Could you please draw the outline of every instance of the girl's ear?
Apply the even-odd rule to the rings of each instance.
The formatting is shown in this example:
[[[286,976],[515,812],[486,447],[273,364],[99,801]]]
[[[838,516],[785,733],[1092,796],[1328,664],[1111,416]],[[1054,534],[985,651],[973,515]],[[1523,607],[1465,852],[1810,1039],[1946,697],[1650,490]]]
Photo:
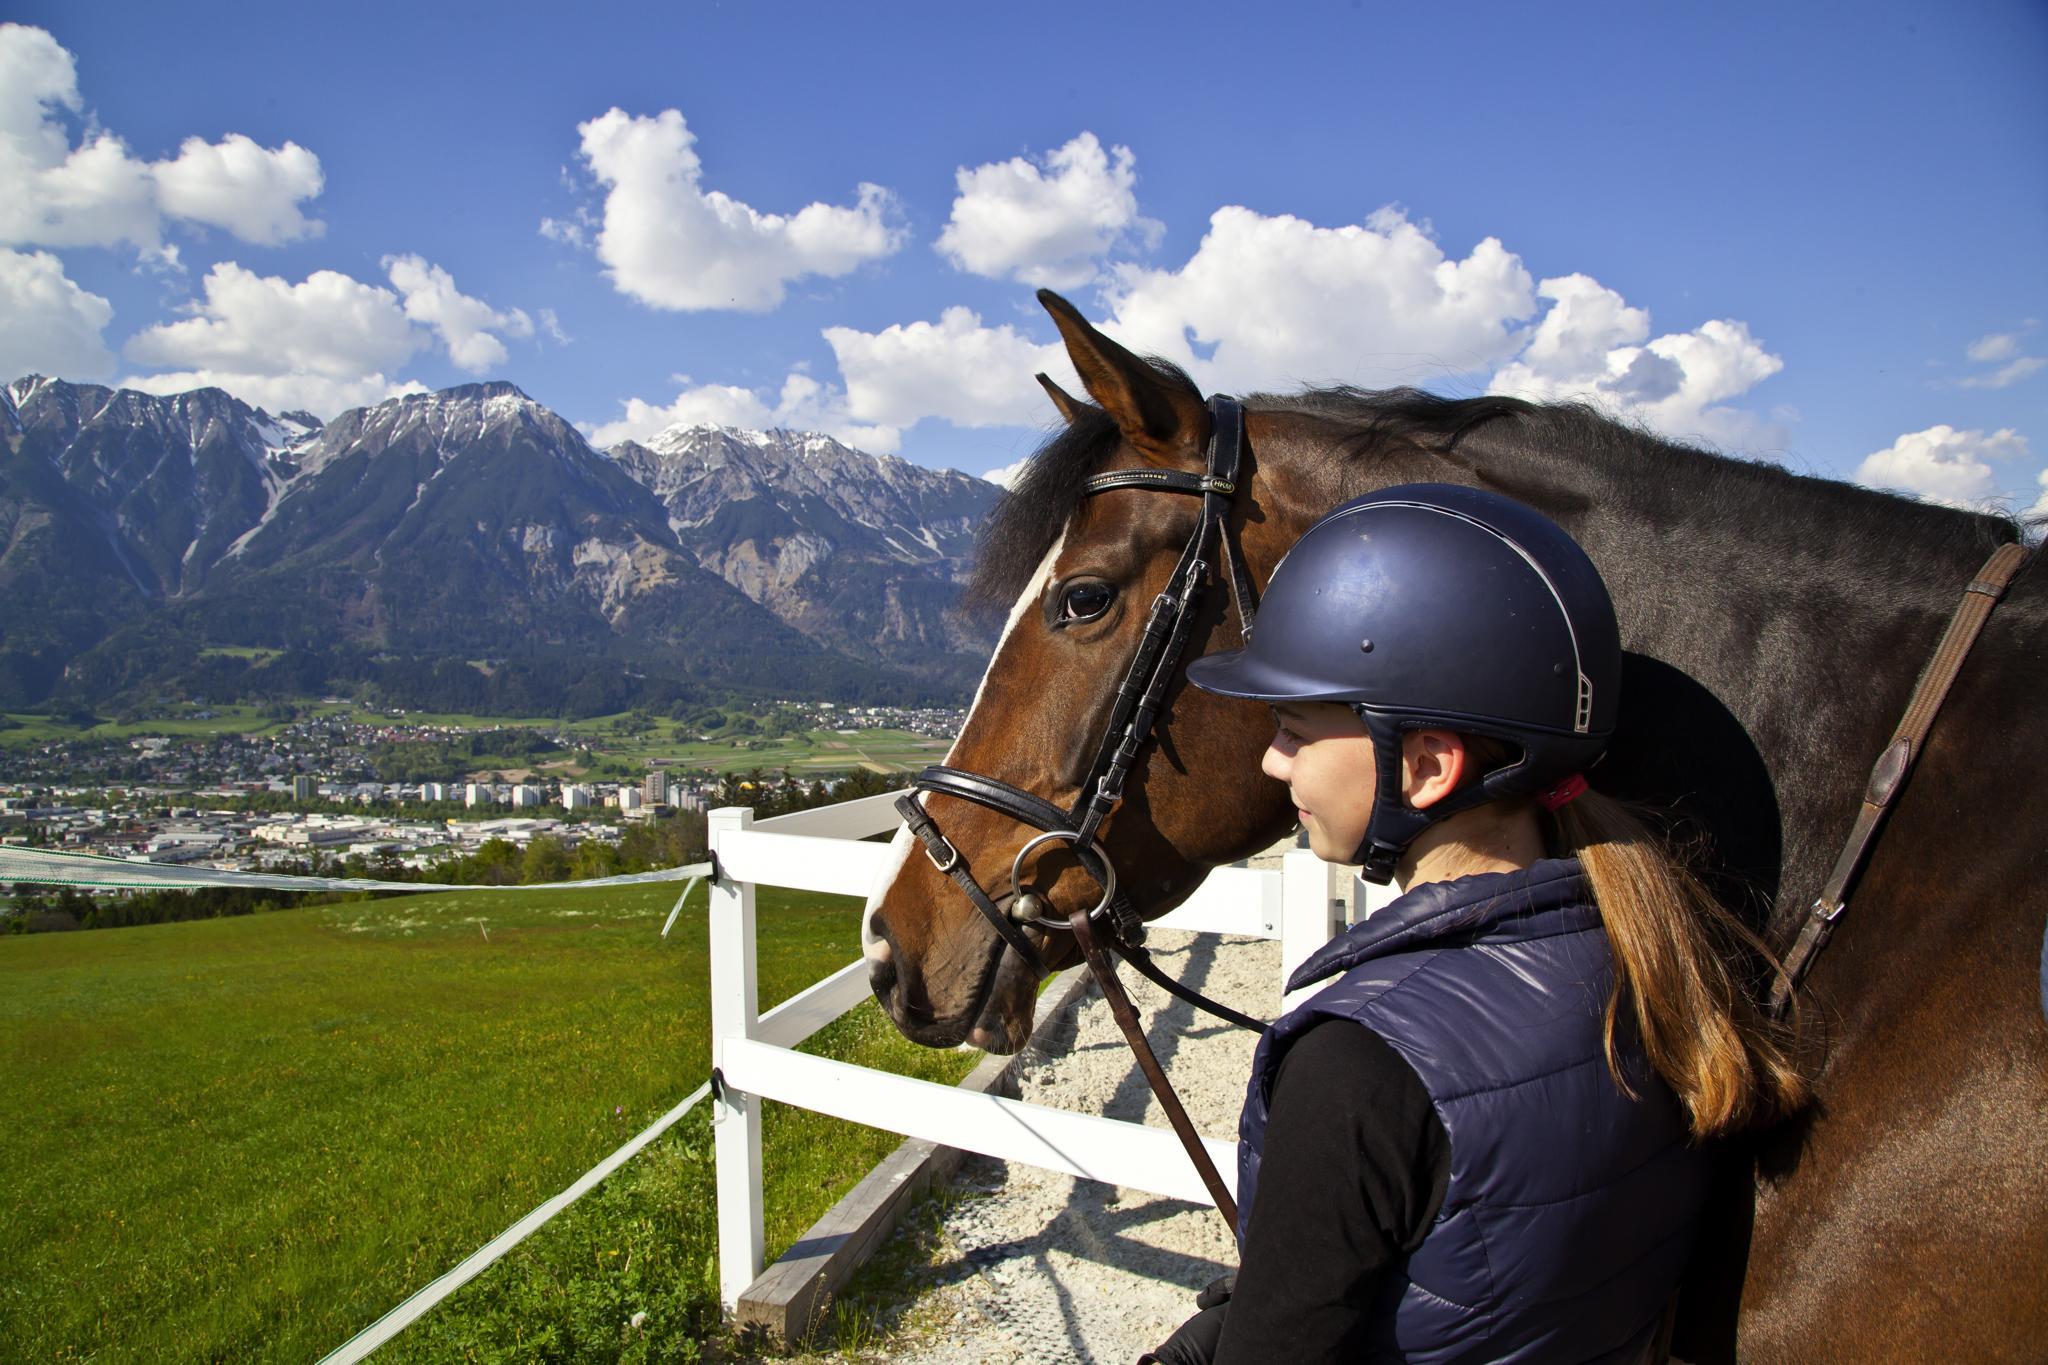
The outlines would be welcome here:
[[[1466,774],[1469,757],[1463,737],[1451,730],[1428,729],[1408,732],[1403,735],[1403,793],[1409,805],[1417,810],[1426,809],[1444,799],[1459,788]]]

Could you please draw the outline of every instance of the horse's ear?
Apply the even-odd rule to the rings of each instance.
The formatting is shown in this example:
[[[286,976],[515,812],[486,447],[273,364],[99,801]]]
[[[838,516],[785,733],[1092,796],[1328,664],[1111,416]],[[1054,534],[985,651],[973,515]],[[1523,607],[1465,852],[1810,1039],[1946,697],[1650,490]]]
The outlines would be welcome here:
[[[1071,425],[1078,417],[1083,404],[1068,393],[1046,374],[1040,371],[1035,377],[1046,392],[1064,420]]]
[[[1189,384],[1170,379],[1091,326],[1067,300],[1043,288],[1036,295],[1058,327],[1070,357],[1088,392],[1116,423],[1127,441],[1141,450],[1170,459],[1184,458],[1207,440],[1207,411],[1199,393]]]

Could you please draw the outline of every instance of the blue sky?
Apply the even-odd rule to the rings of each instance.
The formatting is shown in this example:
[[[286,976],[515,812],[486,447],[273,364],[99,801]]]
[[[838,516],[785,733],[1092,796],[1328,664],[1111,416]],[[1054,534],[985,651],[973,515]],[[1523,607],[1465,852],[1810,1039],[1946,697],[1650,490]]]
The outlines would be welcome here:
[[[1238,6],[165,6],[16,2],[0,40],[0,369],[170,389],[211,381],[267,406],[333,410],[410,387],[504,377],[605,440],[695,419],[816,426],[923,462],[981,472],[1026,455],[1053,414],[1028,379],[1054,336],[1031,291],[1051,281],[1131,344],[1181,358],[1208,387],[1281,389],[1316,380],[1588,396],[1671,434],[1961,502],[1996,496],[2021,509],[2048,494],[2048,8],[2033,0],[1932,4],[1297,6],[1277,15]]]

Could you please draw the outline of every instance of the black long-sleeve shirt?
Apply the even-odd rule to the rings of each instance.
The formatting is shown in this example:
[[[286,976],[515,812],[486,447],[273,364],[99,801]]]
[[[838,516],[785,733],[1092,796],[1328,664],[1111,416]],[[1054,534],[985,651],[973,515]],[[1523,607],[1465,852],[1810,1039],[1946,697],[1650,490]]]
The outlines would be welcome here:
[[[1233,1365],[1282,1359],[1299,1362],[1352,1359],[1359,1351],[1382,1273],[1417,1248],[1441,1207],[1449,1172],[1449,1139],[1415,1071],[1379,1035],[1349,1020],[1330,1020],[1306,1030],[1287,1051],[1275,1079],[1259,1186],[1232,1298],[1192,1319],[1156,1355],[1164,1365]]]

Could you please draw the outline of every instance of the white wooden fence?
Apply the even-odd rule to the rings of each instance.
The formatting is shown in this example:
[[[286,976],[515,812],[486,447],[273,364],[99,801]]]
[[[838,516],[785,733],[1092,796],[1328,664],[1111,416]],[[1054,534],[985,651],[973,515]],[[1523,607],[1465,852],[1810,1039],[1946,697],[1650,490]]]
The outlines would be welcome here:
[[[709,837],[719,875],[712,884],[709,931],[713,1063],[724,1080],[714,1115],[721,1295],[728,1310],[761,1272],[764,1252],[760,1101],[773,1100],[944,1145],[1204,1204],[1213,1203],[1172,1132],[958,1089],[798,1053],[794,1047],[869,996],[867,962],[858,959],[763,1015],[757,1009],[755,886],[766,885],[865,897],[896,861],[888,845],[862,840],[898,827],[891,794],[755,822],[750,808],[721,808],[709,813]],[[1163,928],[1280,939],[1283,961],[1271,1008],[1277,1012],[1286,975],[1340,927],[1325,864],[1305,849],[1285,854],[1280,871],[1218,868],[1184,904],[1154,924]],[[1235,1142],[1204,1137],[1218,1168],[1235,1185]]]

